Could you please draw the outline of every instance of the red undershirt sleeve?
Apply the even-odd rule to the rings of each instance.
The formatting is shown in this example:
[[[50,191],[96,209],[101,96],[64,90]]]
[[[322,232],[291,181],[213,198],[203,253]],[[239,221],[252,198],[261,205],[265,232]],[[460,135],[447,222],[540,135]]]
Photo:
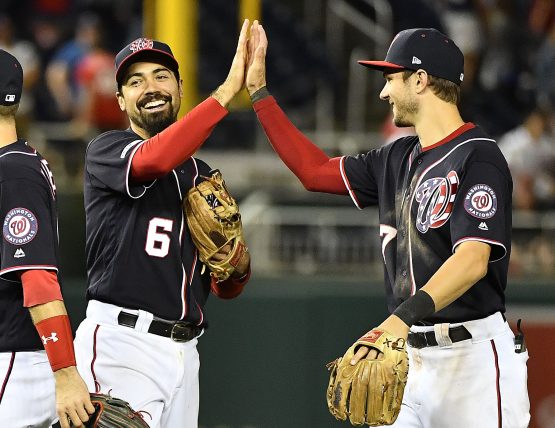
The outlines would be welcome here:
[[[144,142],[136,152],[131,162],[131,178],[135,181],[142,182],[156,179],[165,175],[192,156],[209,136],[216,125],[227,115],[228,111],[213,98],[209,97],[183,117],[167,128]]]
[[[249,280],[251,275],[250,265],[246,274],[239,278],[235,278],[231,277],[221,282],[216,282],[215,278],[211,278],[211,289],[213,294],[222,299],[231,299],[236,297],[241,294],[246,284]]]
[[[24,299],[23,303],[24,307],[30,307],[46,303],[57,300],[63,300],[56,272],[43,270],[28,270],[21,272],[20,276],[23,288],[23,293]]]
[[[263,128],[273,148],[287,166],[299,179],[307,190],[312,191],[347,195],[348,191],[341,176],[340,167],[340,157],[330,158],[318,147],[314,144],[294,126],[272,96],[268,96],[254,103],[254,109]]]

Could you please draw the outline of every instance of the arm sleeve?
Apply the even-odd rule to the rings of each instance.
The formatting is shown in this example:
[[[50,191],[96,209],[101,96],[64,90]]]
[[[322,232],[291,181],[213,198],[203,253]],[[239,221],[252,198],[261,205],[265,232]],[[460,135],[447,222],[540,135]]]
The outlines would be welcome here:
[[[250,265],[247,272],[242,278],[233,278],[231,277],[226,280],[219,283],[212,278],[211,279],[211,290],[213,294],[222,299],[231,299],[236,297],[241,294],[245,286],[249,280],[251,275],[251,270]]]
[[[133,181],[140,182],[149,181],[164,176],[174,168],[190,158],[193,154],[209,136],[215,127],[227,114],[227,110],[223,107],[213,98],[209,98],[197,106],[182,118],[158,134],[147,140],[139,146],[132,160],[131,167],[131,176]]]
[[[494,165],[487,162],[473,162],[467,170],[461,181],[454,204],[451,222],[452,249],[454,253],[457,246],[463,242],[473,240],[488,243],[492,248],[490,259],[491,262],[502,259],[506,255],[510,244],[511,235],[511,180]]]
[[[21,272],[20,278],[23,288],[23,293],[24,299],[23,303],[24,307],[31,307],[47,303],[58,300],[63,300],[56,273],[52,271],[40,270],[29,270]]]
[[[51,193],[46,184],[41,185],[32,180],[21,179],[5,180],[1,186],[0,216],[3,220],[3,235],[0,246],[0,275],[9,281],[14,279],[13,272],[25,270],[58,270],[58,249],[57,220],[55,216],[55,202]]]
[[[271,95],[253,104],[254,108],[260,122],[273,148],[290,170],[296,175],[307,190],[312,191],[346,195],[348,193],[340,173],[340,158],[329,158],[320,148],[315,145],[293,125]]]

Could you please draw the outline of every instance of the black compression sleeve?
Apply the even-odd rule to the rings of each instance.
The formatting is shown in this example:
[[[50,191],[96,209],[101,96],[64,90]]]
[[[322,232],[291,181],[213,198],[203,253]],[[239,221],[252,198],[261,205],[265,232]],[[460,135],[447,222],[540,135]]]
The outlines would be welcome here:
[[[435,303],[429,294],[422,290],[418,290],[414,295],[397,307],[393,314],[400,318],[404,323],[410,326],[432,314],[435,312]]]

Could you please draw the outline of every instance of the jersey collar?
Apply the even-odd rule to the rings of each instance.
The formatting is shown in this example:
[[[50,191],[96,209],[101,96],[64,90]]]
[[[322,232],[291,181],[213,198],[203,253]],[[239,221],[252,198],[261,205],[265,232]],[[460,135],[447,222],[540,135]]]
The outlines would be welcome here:
[[[438,142],[424,148],[422,148],[422,152],[425,152],[442,145],[452,140],[469,130],[475,128],[475,125],[471,122],[467,122],[454,131],[450,134]]]

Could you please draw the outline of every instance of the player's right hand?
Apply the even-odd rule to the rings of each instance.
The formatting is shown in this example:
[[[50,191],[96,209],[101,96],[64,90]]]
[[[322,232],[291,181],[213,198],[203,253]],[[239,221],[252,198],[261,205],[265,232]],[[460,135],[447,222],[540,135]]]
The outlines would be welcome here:
[[[227,77],[224,82],[212,95],[224,108],[238,92],[243,88],[245,79],[245,72],[247,57],[247,36],[249,24],[249,20],[245,19],[242,26],[238,41],[236,53],[234,57]]]
[[[85,383],[79,374],[75,366],[71,366],[66,368],[58,370],[54,373],[56,384],[56,408],[60,424],[62,428],[69,428],[71,423],[73,427],[80,428],[84,427],[83,423],[89,421],[89,415],[94,413],[95,409],[90,399],[90,395]]]
[[[266,85],[266,75],[265,58],[268,45],[268,41],[263,27],[255,20],[251,27],[251,32],[248,44],[247,74],[245,83],[248,91],[251,95]]]

